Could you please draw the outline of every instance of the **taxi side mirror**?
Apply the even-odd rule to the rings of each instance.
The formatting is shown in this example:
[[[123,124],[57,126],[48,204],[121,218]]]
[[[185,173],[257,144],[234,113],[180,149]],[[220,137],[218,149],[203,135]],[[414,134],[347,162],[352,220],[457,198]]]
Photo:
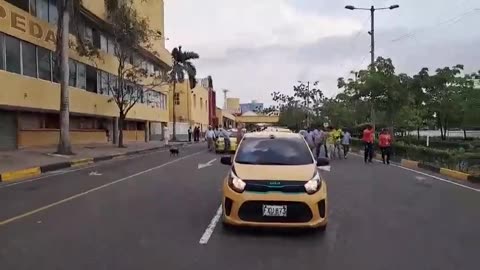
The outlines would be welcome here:
[[[222,163],[220,164],[227,165],[232,165],[232,158],[229,156],[225,156],[227,157],[221,157],[220,162]]]
[[[329,160],[326,158],[318,158],[317,161],[317,167],[319,170],[326,171],[330,171],[331,167],[330,169]]]
[[[317,159],[317,167],[328,166],[329,164],[329,159],[320,157],[320,158]]]

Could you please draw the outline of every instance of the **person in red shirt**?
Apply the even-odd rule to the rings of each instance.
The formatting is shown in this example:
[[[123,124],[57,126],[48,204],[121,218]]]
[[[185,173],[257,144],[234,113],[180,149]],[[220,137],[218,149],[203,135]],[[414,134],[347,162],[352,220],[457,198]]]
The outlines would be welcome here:
[[[371,125],[367,125],[366,129],[363,130],[363,135],[362,140],[364,143],[365,148],[364,149],[364,160],[366,164],[367,162],[367,161],[371,163],[372,162],[373,154],[374,131],[374,130]]]
[[[383,129],[379,137],[379,146],[380,146],[383,163],[390,164],[391,141],[392,139],[387,129]]]

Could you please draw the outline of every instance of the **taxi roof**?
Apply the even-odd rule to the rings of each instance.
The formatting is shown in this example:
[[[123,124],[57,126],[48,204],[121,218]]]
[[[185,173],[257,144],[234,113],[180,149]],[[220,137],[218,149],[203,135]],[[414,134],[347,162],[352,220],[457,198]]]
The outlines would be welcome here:
[[[283,138],[302,138],[302,136],[300,134],[296,133],[291,133],[272,131],[261,131],[259,132],[247,133],[246,132],[245,137],[250,138],[264,138],[274,136],[272,137]]]

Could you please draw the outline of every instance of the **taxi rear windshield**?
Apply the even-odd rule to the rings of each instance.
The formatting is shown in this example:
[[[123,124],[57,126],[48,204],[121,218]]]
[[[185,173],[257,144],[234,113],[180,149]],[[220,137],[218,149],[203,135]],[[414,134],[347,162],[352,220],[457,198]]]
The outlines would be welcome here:
[[[309,149],[302,138],[248,138],[243,140],[238,150],[235,161],[236,163],[245,164],[270,165],[305,165],[314,163]]]

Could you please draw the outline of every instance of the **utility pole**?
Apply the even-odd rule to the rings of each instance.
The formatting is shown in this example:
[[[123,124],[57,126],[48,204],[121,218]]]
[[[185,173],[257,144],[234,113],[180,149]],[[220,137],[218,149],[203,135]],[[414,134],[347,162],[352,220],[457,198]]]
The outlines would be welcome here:
[[[375,23],[375,11],[380,10],[392,10],[400,7],[398,6],[400,5],[392,5],[388,7],[376,8],[373,5],[369,8],[358,8],[351,5],[348,5],[344,8],[351,10],[366,10],[370,11],[371,21],[371,28],[369,32],[368,33],[370,34],[371,38],[371,52],[370,50],[371,58],[371,63],[370,67],[373,71],[374,68],[375,58],[375,34],[374,30],[375,26],[374,21]],[[372,98],[371,100],[371,109],[370,116],[374,130],[375,130],[375,112]]]

